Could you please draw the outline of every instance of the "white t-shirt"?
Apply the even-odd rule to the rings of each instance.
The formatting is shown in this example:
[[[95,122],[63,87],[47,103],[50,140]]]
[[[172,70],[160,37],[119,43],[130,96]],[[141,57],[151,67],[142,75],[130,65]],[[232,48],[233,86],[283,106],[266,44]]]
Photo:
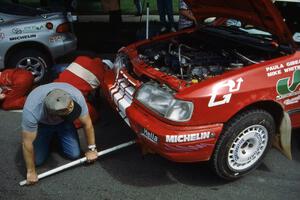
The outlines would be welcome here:
[[[193,26],[194,22],[186,17],[181,15],[179,17],[178,27],[179,31],[181,29],[187,28]],[[186,3],[182,0],[180,0],[179,5],[179,10],[189,10],[190,13],[192,13]]]

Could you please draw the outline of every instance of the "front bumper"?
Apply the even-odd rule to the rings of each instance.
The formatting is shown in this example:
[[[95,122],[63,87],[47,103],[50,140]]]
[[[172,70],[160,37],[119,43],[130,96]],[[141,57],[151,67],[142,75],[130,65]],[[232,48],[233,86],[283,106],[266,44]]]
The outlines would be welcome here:
[[[222,130],[223,126],[222,124],[217,124],[202,126],[180,126],[170,125],[149,114],[139,106],[133,103],[130,107],[127,108],[126,113],[131,127],[136,133],[140,143],[153,151],[170,160],[178,162],[193,162],[209,160],[213,152],[217,140]]]
[[[196,126],[180,125],[172,125],[167,123],[151,114],[144,108],[134,101],[134,95],[136,87],[140,84],[135,82],[130,75],[125,72],[121,71],[116,79],[111,70],[104,69],[105,72],[102,81],[101,81],[105,96],[109,99],[111,104],[115,107],[117,111],[127,124],[134,130],[137,135],[138,141],[145,149],[149,149],[172,161],[181,162],[193,162],[209,160],[213,152],[216,143],[223,128],[223,124],[216,124]]]

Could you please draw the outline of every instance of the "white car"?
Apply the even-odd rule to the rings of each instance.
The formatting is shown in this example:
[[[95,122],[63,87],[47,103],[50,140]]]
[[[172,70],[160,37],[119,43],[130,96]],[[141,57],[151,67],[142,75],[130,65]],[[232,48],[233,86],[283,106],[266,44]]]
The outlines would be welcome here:
[[[44,10],[32,8],[16,4],[6,3],[0,3],[0,69],[17,67],[26,69],[32,72],[35,77],[35,82],[38,82],[47,79],[47,73],[54,62],[56,58],[60,57],[76,49],[77,47],[77,38],[72,32],[72,17],[70,14],[61,12],[51,12]]]

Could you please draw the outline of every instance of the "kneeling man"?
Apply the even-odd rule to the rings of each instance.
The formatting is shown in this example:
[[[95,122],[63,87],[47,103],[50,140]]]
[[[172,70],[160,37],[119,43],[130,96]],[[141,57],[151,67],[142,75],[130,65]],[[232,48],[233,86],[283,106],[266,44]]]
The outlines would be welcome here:
[[[71,85],[66,83],[52,83],[40,86],[39,86],[30,93],[23,108],[22,125],[22,133],[23,153],[27,169],[27,184],[32,184],[38,181],[35,165],[41,165],[46,159],[49,153],[49,148],[51,140],[56,135],[61,146],[62,153],[70,159],[77,159],[80,155],[80,146],[76,128],[73,124],[74,119],[79,119],[83,126],[89,150],[85,154],[89,162],[93,161],[97,159],[97,153],[95,141],[94,129],[88,111],[87,105],[85,99],[80,91]]]

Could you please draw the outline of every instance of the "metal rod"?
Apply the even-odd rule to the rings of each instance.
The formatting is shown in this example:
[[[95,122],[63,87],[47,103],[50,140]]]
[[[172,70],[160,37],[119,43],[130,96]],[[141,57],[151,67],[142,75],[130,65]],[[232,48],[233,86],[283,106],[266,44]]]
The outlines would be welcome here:
[[[77,160],[73,161],[69,163],[53,169],[38,175],[38,178],[39,180],[46,177],[69,168],[83,163],[87,161],[87,159],[88,158],[84,157]],[[114,147],[101,151],[97,153],[98,157],[109,153],[126,147],[136,143],[135,140],[132,140],[132,141],[118,145]],[[20,182],[19,185],[22,186],[26,185],[27,181],[28,180],[24,180]]]
[[[149,2],[147,2],[147,6],[146,19],[146,39],[149,39]]]

